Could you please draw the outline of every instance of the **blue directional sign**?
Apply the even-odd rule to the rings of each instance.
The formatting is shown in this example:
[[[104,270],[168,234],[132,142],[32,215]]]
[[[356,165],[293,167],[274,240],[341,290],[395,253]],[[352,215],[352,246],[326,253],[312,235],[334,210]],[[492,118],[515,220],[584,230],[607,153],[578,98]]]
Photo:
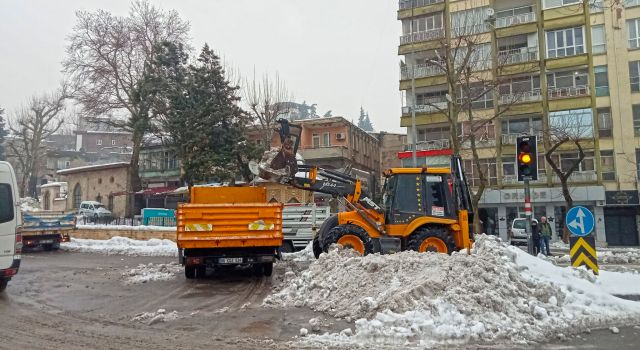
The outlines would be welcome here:
[[[566,215],[566,224],[568,228],[571,233],[577,236],[585,236],[589,234],[593,231],[595,223],[594,217],[590,210],[582,206],[575,206],[568,211]]]

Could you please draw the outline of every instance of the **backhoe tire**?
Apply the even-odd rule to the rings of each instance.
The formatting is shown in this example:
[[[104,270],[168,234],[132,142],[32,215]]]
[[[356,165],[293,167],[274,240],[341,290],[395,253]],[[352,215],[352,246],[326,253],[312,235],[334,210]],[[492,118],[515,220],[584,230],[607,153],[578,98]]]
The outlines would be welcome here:
[[[335,243],[343,245],[346,248],[352,248],[362,255],[370,254],[375,252],[373,240],[364,229],[358,226],[350,224],[339,225],[329,230],[322,241],[323,252],[327,252],[330,246]]]
[[[337,226],[339,221],[337,215],[332,215],[323,222],[320,227],[316,235],[314,236],[312,246],[314,255],[317,260],[321,253],[327,249],[323,250],[324,244],[323,246],[324,239],[327,235],[330,230]]]
[[[196,277],[196,267],[194,266],[185,266],[185,277],[188,279],[195,279]]]
[[[422,252],[429,252],[427,251],[450,254],[456,249],[454,238],[451,233],[446,229],[439,227],[424,227],[417,230],[409,236],[407,243],[407,249]]]
[[[317,235],[316,235],[313,240],[312,246],[313,250],[313,253],[315,258],[318,259],[320,255],[323,251],[319,240],[319,236]]]

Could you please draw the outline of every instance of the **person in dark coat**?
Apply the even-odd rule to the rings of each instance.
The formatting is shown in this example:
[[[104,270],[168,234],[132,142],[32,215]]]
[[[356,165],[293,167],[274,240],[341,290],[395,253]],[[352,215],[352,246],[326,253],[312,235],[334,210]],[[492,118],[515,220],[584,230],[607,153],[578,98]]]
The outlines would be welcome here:
[[[541,237],[539,232],[537,222],[532,220],[531,225],[532,231],[533,251],[533,256],[537,256],[540,251]]]

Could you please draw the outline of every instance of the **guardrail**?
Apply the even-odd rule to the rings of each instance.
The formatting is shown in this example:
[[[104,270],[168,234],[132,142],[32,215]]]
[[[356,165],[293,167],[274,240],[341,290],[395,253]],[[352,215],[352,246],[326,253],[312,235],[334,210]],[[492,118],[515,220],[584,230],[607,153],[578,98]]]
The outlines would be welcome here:
[[[450,143],[449,139],[437,139],[439,140],[419,141],[416,144],[416,150],[419,151],[437,150],[446,149],[450,149]],[[412,145],[408,143],[405,147],[405,151],[412,151]]]
[[[420,7],[444,2],[444,0],[400,0],[399,3],[399,9],[402,10]]]
[[[517,137],[522,136],[524,135],[522,134],[502,134],[501,137],[502,144],[516,144],[517,140]],[[536,135],[539,143],[540,142],[542,141],[542,133],[538,133]]]
[[[572,97],[576,97],[585,96],[590,94],[589,90],[589,86],[585,85],[581,85],[573,87],[566,87],[558,88],[552,87],[548,88],[548,97],[551,99]]]
[[[536,15],[533,11],[529,13],[526,13],[503,17],[496,18],[496,28],[500,28],[527,23],[534,22],[536,21]]]
[[[525,48],[521,48],[508,50],[498,51],[498,60],[500,64],[513,64],[534,61],[538,60],[538,47],[529,47]]]
[[[445,101],[441,102],[435,102],[431,104],[433,105],[416,105],[415,108],[415,112],[418,113],[426,113],[435,112],[441,110],[445,110],[447,107],[447,103],[448,102]],[[402,114],[405,115],[411,114],[411,106],[406,106],[402,107]]]
[[[402,45],[416,42],[433,40],[438,39],[444,37],[444,31],[443,27],[438,29],[434,29],[426,31],[418,32],[407,34],[400,36],[400,44]]]
[[[419,78],[433,76],[444,74],[444,72],[439,66],[432,64],[421,64],[419,65],[411,66],[407,66],[401,67],[401,80],[407,80],[411,78],[413,74],[415,78]],[[446,63],[442,62],[443,66]]]
[[[542,99],[541,89],[532,89],[534,90],[521,92],[514,94],[506,94],[500,95],[499,100],[499,104],[510,104],[514,103],[527,102],[538,101]]]

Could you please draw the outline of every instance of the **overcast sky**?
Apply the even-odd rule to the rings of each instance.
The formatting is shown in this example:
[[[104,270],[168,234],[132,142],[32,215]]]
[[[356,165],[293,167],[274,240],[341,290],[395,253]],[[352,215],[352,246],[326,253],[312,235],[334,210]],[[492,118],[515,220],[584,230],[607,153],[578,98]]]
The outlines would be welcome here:
[[[252,76],[254,68],[257,74],[278,72],[297,102],[317,103],[319,115],[331,109],[334,114],[357,120],[361,106],[368,110],[377,131],[404,131],[399,126],[401,101],[398,85],[399,72],[397,50],[400,25],[396,18],[397,0],[391,0],[153,0],[152,3],[166,9],[176,9],[182,18],[190,22],[193,46],[199,50],[204,42],[208,42],[228,63],[234,66],[244,75]],[[104,9],[118,15],[126,15],[130,1],[113,0],[0,0],[0,106],[11,113],[30,96],[55,89],[62,77],[61,64],[65,54],[66,38],[75,22],[75,11]]]

